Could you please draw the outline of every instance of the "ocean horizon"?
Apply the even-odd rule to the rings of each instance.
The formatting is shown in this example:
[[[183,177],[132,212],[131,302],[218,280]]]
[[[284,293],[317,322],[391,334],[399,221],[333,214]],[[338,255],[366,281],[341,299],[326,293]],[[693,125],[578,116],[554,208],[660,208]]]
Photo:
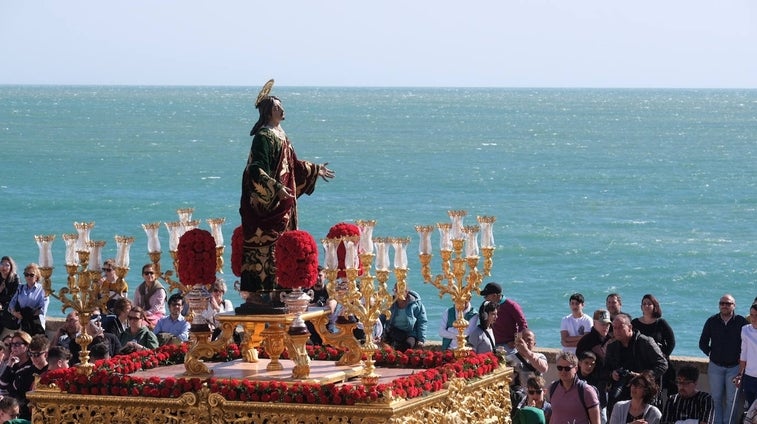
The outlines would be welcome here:
[[[337,222],[376,219],[375,237],[410,237],[408,285],[421,294],[429,319],[427,338],[438,341],[438,323],[452,300],[421,280],[416,226],[449,221],[447,210],[468,210],[465,224],[474,224],[476,215],[496,216],[493,275],[482,280],[502,283],[506,295],[521,304],[540,347],[559,347],[559,320],[569,313],[568,296],[579,291],[586,297],[586,314],[603,307],[607,293],[621,293],[624,311],[638,317],[641,296],[654,293],[678,339],[673,355],[703,356],[696,345],[705,319],[718,311],[717,301],[724,292],[735,295],[738,313],[745,315],[757,291],[757,232],[754,225],[757,206],[757,90],[723,89],[641,89],[274,87],[273,94],[281,98],[287,113],[284,126],[300,159],[328,163],[337,173],[333,182],[319,181],[314,194],[299,199],[300,227],[320,240]],[[179,86],[0,86],[0,134],[2,154],[0,255],[12,255],[20,268],[39,259],[34,234],[55,234],[53,286],[57,291],[65,285],[63,233],[74,232],[73,221],[95,221],[91,239],[107,241],[102,258],[115,256],[114,235],[135,236],[127,278],[131,294],[140,281],[138,269],[149,261],[142,223],[175,221],[177,208],[193,207],[203,229],[208,229],[206,218],[226,217],[223,229],[226,247],[224,277],[230,289],[235,279],[230,270],[231,232],[237,226],[241,176],[250,146],[249,132],[258,115],[252,104],[260,87]],[[162,268],[171,269],[167,230],[161,226]],[[433,234],[432,274],[440,273],[437,232]],[[59,302],[53,300],[47,315],[64,316]],[[229,289],[234,305],[242,300]]]

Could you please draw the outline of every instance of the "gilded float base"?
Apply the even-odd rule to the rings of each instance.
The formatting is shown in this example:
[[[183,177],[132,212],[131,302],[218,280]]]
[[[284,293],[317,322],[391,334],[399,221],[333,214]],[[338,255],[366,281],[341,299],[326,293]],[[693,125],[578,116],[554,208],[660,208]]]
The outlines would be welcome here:
[[[470,382],[457,378],[450,379],[446,388],[422,397],[408,400],[397,399],[378,404],[341,405],[337,406],[287,403],[230,401],[204,387],[196,393],[186,393],[177,398],[146,398],[126,396],[108,396],[76,395],[47,390],[28,393],[33,413],[33,423],[121,424],[150,423],[214,424],[263,422],[268,423],[371,423],[501,423],[510,424],[509,380],[513,369],[502,367],[478,380]],[[219,377],[236,372],[235,367],[249,370],[253,366],[260,367],[257,371],[262,379],[266,364],[262,360],[257,364],[236,361],[214,365],[214,375]],[[331,369],[335,369],[334,362],[313,361],[312,378],[322,362]],[[180,365],[150,371],[166,373],[169,368],[178,375],[184,370]],[[390,371],[410,374],[415,370],[398,370],[382,369],[382,383]],[[290,373],[284,371],[280,378],[291,379]],[[233,378],[248,378],[235,373]]]

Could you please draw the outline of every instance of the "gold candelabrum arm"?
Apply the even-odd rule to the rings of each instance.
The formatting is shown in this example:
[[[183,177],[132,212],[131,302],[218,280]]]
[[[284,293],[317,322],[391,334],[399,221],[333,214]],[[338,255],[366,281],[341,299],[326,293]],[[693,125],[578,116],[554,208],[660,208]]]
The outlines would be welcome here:
[[[449,294],[454,303],[457,318],[452,325],[458,330],[455,355],[459,357],[467,355],[471,348],[466,345],[466,337],[465,332],[469,324],[464,315],[474,291],[478,294],[483,275],[477,271],[479,256],[463,257],[462,251],[464,244],[464,239],[452,239],[453,250],[441,249],[442,267],[442,273],[437,275],[433,279],[424,277],[425,281],[430,283],[439,290],[439,297],[442,298],[445,294]],[[420,254],[422,265],[426,260],[430,262],[430,254]]]

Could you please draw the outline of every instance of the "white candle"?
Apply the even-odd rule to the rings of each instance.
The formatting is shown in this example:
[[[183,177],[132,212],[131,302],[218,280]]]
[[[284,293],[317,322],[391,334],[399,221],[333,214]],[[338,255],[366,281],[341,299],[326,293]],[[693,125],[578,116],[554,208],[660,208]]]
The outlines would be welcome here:
[[[55,238],[55,235],[35,235],[35,239],[39,248],[39,263],[40,267],[45,267],[49,268],[53,267],[52,244]]]
[[[223,236],[221,229],[222,224],[225,222],[225,218],[212,218],[210,219],[206,219],[211,228],[211,232],[214,238],[216,245],[216,247],[220,247],[224,245],[224,241]]]
[[[477,218],[481,227],[482,235],[481,243],[481,247],[486,248],[492,248],[495,246],[493,234],[493,224],[495,221],[495,217],[491,216],[480,216]]]
[[[381,238],[374,239],[376,246],[376,250],[377,254],[376,261],[376,270],[381,271],[387,271],[389,268],[389,254],[387,245],[385,239]]]
[[[177,251],[180,235],[181,228],[182,226],[181,222],[165,222],[165,225],[169,232],[169,247],[170,251]]]
[[[452,222],[451,239],[463,239],[464,236],[462,232],[463,226],[463,218],[467,213],[464,211],[449,211],[448,214],[450,217]]]
[[[148,253],[152,253],[161,252],[161,249],[159,237],[159,233],[160,223],[158,222],[154,222],[156,223],[142,224],[142,226],[148,238],[147,243]]]
[[[416,226],[416,230],[419,235],[419,253],[423,255],[431,253],[431,236],[432,226]]]
[[[344,240],[345,250],[345,269],[353,269],[357,268],[355,263],[356,253],[356,247],[354,242],[348,240]]]
[[[327,267],[332,270],[337,270],[339,265],[338,262],[337,250],[338,246],[340,240],[336,239],[329,239],[328,248],[328,253],[329,251],[328,257],[330,258],[328,261]]]
[[[78,234],[78,238],[76,244],[76,251],[89,251],[90,233],[91,230],[94,226],[94,222],[84,223],[86,222],[74,222],[74,226],[76,229]]]
[[[374,248],[372,239],[372,235],[375,224],[375,220],[366,221],[364,220],[357,220],[356,223],[360,230],[360,246],[362,253],[368,254],[373,252]]]
[[[478,239],[477,241],[478,230],[478,226],[472,226],[470,227],[465,227],[466,241],[466,248],[465,246],[466,253],[466,257],[475,257],[479,256]]]
[[[406,239],[393,239],[392,245],[393,245],[395,251],[394,264],[395,269],[407,269],[407,258],[406,251],[407,243]]]
[[[79,265],[78,256],[76,253],[76,247],[78,236],[78,234],[63,234],[63,237],[66,248],[65,255],[65,261],[66,265]]]
[[[450,234],[451,224],[447,223],[438,223],[437,226],[439,230],[440,234],[440,250],[452,250],[452,244]]]
[[[89,245],[90,247],[89,252],[90,254],[89,259],[88,270],[93,271],[100,271],[102,266],[102,257],[101,253],[102,249],[105,245],[105,241],[90,241]]]
[[[130,257],[129,252],[131,245],[134,241],[134,237],[129,237],[116,235],[115,238],[117,245],[116,267],[129,268],[130,262]]]
[[[179,221],[180,223],[184,223],[190,221],[192,217],[192,214],[194,210],[193,208],[182,208],[177,210],[178,218],[179,216]]]

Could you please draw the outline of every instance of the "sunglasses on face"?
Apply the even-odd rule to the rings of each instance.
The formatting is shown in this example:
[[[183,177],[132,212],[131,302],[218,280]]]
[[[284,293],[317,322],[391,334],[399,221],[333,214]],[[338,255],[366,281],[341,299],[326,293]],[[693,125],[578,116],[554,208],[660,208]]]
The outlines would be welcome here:
[[[559,371],[569,371],[574,367],[570,365],[568,366],[563,366],[557,365],[556,368]]]
[[[154,275],[154,272],[150,271],[145,271],[147,272],[143,272],[143,275]]]
[[[31,277],[35,277],[35,274],[33,273],[24,273],[23,275],[26,277],[31,278]]]
[[[132,321],[136,321],[141,319],[141,317],[130,316],[129,315],[128,320]]]
[[[114,270],[111,268],[102,268],[102,271],[105,272],[110,272]]]
[[[543,393],[543,389],[529,389],[528,392],[528,394],[532,395],[539,394]]]
[[[17,347],[26,346],[26,343],[22,342],[13,342],[9,344],[11,345],[9,346],[13,347]]]
[[[34,358],[39,357],[47,353],[47,352],[42,351],[40,352],[29,352],[28,354],[29,356]]]

